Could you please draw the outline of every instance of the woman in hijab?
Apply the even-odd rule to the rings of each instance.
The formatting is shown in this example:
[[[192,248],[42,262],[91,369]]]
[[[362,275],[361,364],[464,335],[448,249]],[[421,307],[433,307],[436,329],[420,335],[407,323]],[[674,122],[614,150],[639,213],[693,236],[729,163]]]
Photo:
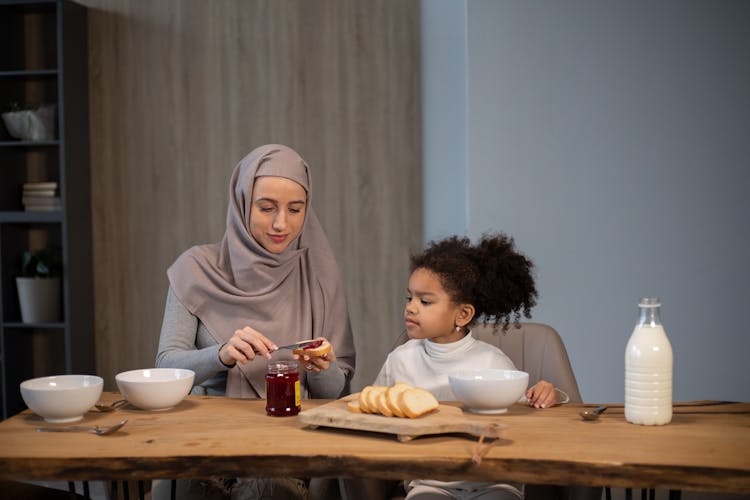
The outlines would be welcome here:
[[[324,357],[301,360],[301,383],[306,397],[331,399],[339,397],[347,391],[354,370],[355,353],[341,276],[326,236],[312,207],[311,182],[308,165],[293,149],[281,145],[267,145],[257,148],[240,161],[231,176],[226,231],[220,243],[192,247],[180,256],[168,270],[169,288],[156,363],[157,367],[189,368],[196,373],[194,393],[212,394],[248,398],[264,398],[267,361],[277,346],[320,337],[326,337],[334,348]],[[289,350],[274,353],[274,360],[292,358]]]
[[[291,350],[276,351],[277,346],[325,336],[334,347],[325,357],[300,359],[300,379],[303,397],[333,399],[348,392],[355,365],[355,352],[341,276],[326,236],[311,205],[312,195],[309,167],[295,151],[283,145],[266,145],[257,148],[240,161],[231,177],[225,235],[219,243],[192,247],[181,255],[168,270],[169,288],[155,366],[187,368],[195,371],[194,394],[222,395],[244,398],[266,398],[265,377],[268,359],[292,359]],[[274,487],[261,479],[249,486],[254,489]],[[290,494],[281,490],[280,497]]]

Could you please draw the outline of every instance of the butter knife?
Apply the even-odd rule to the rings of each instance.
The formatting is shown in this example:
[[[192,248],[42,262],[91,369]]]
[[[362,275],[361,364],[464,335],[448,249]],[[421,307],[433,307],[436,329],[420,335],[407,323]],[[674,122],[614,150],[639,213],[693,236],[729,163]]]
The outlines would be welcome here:
[[[323,341],[319,339],[310,340],[302,341],[292,344],[277,347],[278,350],[285,349],[292,349],[290,350],[298,349],[313,348],[321,345]]]

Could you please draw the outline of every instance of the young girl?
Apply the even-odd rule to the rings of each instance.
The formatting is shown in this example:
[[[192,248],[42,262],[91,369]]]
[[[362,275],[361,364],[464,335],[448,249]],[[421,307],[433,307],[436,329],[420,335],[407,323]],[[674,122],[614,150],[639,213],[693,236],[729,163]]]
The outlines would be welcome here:
[[[410,340],[390,353],[374,384],[388,386],[400,381],[432,391],[438,400],[454,400],[447,375],[458,370],[484,368],[515,369],[513,362],[498,348],[472,337],[470,326],[481,318],[506,330],[511,322],[517,323],[522,315],[529,318],[531,308],[535,305],[537,293],[531,271],[533,266],[531,261],[515,250],[513,239],[501,234],[485,235],[475,246],[466,238],[453,237],[431,244],[422,254],[413,256],[404,314],[406,327]],[[523,485],[512,484],[416,480],[409,483],[407,499],[457,498],[488,499],[523,498]],[[536,408],[545,408],[557,404],[561,398],[550,382],[540,381],[525,393],[530,405]]]

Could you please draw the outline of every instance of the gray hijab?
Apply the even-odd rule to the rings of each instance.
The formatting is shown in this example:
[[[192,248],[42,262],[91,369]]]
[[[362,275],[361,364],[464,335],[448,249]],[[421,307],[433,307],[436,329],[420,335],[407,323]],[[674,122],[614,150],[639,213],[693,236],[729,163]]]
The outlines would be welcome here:
[[[231,177],[225,235],[220,243],[193,247],[182,254],[168,270],[170,285],[183,305],[204,324],[216,341],[221,344],[228,341],[237,329],[250,326],[280,345],[323,336],[331,342],[340,361],[348,360],[351,366],[341,368],[354,370],[354,346],[340,272],[325,234],[312,207],[311,181],[308,164],[293,150],[285,146],[272,144],[258,147],[239,162]],[[307,193],[307,206],[302,231],[280,255],[268,252],[251,235],[248,225],[255,179],[262,176],[276,176],[288,178],[302,185]],[[266,360],[259,357],[244,365],[238,363],[229,371],[227,381],[227,397],[265,397]],[[274,353],[274,359],[291,358],[290,350]]]

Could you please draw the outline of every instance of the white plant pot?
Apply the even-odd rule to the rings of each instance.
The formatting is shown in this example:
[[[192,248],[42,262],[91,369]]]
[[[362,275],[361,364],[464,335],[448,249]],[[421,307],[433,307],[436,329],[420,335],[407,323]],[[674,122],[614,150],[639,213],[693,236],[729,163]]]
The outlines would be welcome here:
[[[41,106],[35,110],[27,110],[3,113],[2,116],[4,122],[10,136],[18,139],[32,141],[49,141],[54,140],[55,134],[55,105]]]
[[[22,323],[48,323],[60,321],[61,303],[60,298],[61,294],[60,277],[46,278],[35,278],[17,277],[16,281],[21,312]]]

